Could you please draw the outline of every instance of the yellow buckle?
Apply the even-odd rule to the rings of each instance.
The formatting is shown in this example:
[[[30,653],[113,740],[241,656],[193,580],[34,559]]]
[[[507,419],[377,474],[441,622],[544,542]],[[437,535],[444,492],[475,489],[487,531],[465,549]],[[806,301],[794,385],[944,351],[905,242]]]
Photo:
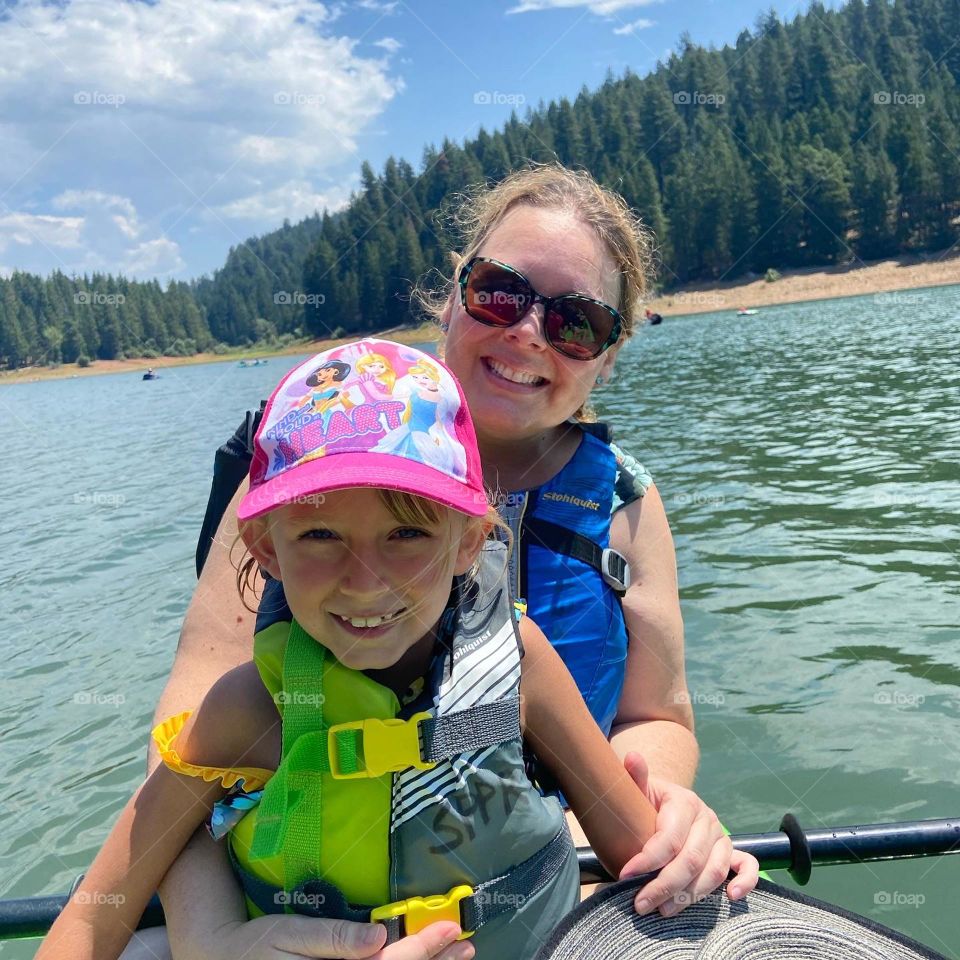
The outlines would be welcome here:
[[[422,760],[420,750],[419,724],[421,720],[432,718],[430,712],[419,712],[407,720],[395,719],[369,719],[333,725],[328,729],[328,752],[332,777],[339,779],[374,778],[389,772],[395,772],[412,767],[423,770],[434,768],[437,763]],[[362,735],[363,771],[345,772],[341,769],[335,733],[345,730],[360,730]]]
[[[468,885],[458,885],[445,894],[434,895],[422,898],[415,897],[395,902],[373,909],[370,916],[372,922],[382,921],[403,916],[404,920],[404,934],[409,935],[417,933],[433,922],[445,920],[455,922],[462,927],[462,920],[460,912],[460,901],[467,897],[473,896],[474,890]],[[457,939],[462,940],[471,937],[475,931],[462,931]]]

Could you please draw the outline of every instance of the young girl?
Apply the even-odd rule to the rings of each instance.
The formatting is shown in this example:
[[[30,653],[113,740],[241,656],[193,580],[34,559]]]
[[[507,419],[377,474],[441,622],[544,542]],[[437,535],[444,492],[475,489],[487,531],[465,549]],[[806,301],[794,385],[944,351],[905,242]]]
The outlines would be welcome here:
[[[373,339],[328,351],[291,370],[273,393],[256,436],[249,491],[239,506],[240,534],[255,562],[283,583],[292,618],[263,629],[255,638],[254,660],[224,675],[194,713],[171,718],[153,731],[165,763],[137,790],[37,957],[117,958],[149,898],[199,823],[210,816],[214,834],[228,834],[228,848],[251,914],[291,912],[383,923],[391,941],[439,920],[454,921],[483,958],[529,957],[578,898],[578,864],[558,801],[541,796],[523,772],[522,737],[554,775],[604,865],[616,876],[654,831],[655,814],[593,722],[568,672],[537,626],[517,610],[506,589],[506,546],[487,537],[499,520],[485,497],[474,429],[459,386],[447,368],[415,349]],[[425,366],[437,372],[444,429],[460,453],[445,470],[405,443],[383,452],[383,441],[405,428],[403,400],[374,399],[328,418],[302,404],[313,371],[335,362],[348,365],[362,352],[384,355],[399,378]]]

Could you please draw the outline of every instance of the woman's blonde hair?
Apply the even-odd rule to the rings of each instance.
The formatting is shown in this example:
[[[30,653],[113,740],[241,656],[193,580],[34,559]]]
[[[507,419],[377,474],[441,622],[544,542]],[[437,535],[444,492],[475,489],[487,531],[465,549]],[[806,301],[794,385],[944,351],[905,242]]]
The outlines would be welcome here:
[[[624,319],[622,340],[631,337],[640,321],[641,305],[648,294],[655,272],[655,238],[621,196],[602,186],[587,172],[571,170],[557,163],[540,165],[531,163],[492,186],[481,184],[466,193],[452,196],[444,205],[452,211],[448,218],[461,238],[461,252],[449,252],[454,275],[431,289],[423,279],[414,288],[411,299],[439,324],[451,297],[455,295],[456,279],[462,266],[476,255],[490,235],[512,209],[522,205],[568,212],[593,230],[615,262],[619,279],[618,303],[614,304]],[[573,414],[576,420],[588,422],[597,420],[594,412],[586,402]]]
[[[624,319],[624,338],[630,337],[638,325],[643,300],[647,296],[655,267],[654,237],[620,195],[602,186],[586,171],[575,171],[555,163],[541,165],[531,164],[513,173],[492,187],[482,184],[463,194],[454,196],[446,204],[453,212],[449,217],[461,238],[461,253],[450,252],[453,274],[439,289],[430,289],[419,283],[414,292],[414,299],[428,315],[439,321],[453,290],[456,277],[464,264],[476,255],[486,240],[510,210],[521,205],[566,211],[591,228],[615,261],[620,281],[617,308]]]
[[[398,523],[411,526],[436,525],[449,509],[431,500],[408,493],[380,488],[379,493],[384,503]],[[260,595],[257,586],[259,567],[255,558],[246,549],[236,565],[236,584],[242,602],[245,608],[256,614],[258,608],[250,606],[247,599],[247,591],[251,593],[259,605]],[[499,537],[508,543],[508,555],[512,545],[512,533],[492,503],[483,517],[467,517],[464,535],[476,524],[487,527],[488,535],[495,530]],[[467,577],[474,580],[479,572],[479,555]],[[238,543],[243,541],[239,533],[231,546],[231,558]]]

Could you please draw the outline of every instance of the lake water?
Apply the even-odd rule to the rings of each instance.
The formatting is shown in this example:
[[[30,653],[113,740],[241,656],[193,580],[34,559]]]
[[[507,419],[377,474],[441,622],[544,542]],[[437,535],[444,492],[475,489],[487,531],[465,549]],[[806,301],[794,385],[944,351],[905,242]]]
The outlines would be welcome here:
[[[622,441],[654,473],[675,533],[687,640],[688,677],[703,755],[697,787],[734,833],[774,830],[786,810],[811,827],[960,815],[960,362],[960,285],[920,291],[775,307],[741,320],[729,313],[672,318],[643,332],[622,352],[615,381],[597,394],[598,407]],[[94,855],[115,816],[143,775],[147,737],[155,703],[173,659],[180,623],[194,585],[193,553],[209,486],[213,452],[296,358],[284,357],[248,370],[229,363],[168,369],[153,383],[128,374],[0,387],[0,439],[6,452],[0,474],[8,516],[0,532],[3,566],[0,710],[0,764],[6,779],[0,854],[0,898],[65,891]],[[818,869],[805,891],[891,926],[954,958],[960,957],[960,856]],[[0,944],[2,957],[30,958],[36,942]]]

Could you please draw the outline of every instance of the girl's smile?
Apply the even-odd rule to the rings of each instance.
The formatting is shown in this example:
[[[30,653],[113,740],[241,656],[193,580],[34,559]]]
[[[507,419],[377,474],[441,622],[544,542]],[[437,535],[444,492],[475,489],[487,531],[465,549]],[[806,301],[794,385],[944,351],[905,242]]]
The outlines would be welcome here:
[[[468,525],[466,516],[438,506],[436,521],[413,524],[401,522],[390,509],[379,491],[363,487],[326,493],[320,504],[291,504],[251,521],[245,536],[252,554],[271,575],[282,581],[291,611],[306,632],[328,649],[343,665],[359,670],[380,670],[395,665],[410,652],[421,672],[427,667],[433,644],[433,630],[447,604],[453,577],[469,570],[484,540],[481,524]]]

